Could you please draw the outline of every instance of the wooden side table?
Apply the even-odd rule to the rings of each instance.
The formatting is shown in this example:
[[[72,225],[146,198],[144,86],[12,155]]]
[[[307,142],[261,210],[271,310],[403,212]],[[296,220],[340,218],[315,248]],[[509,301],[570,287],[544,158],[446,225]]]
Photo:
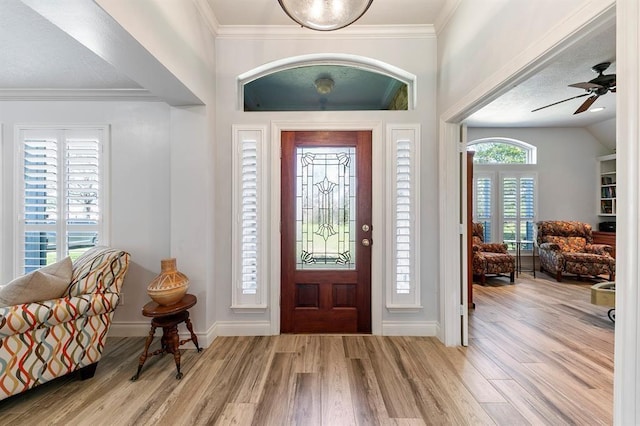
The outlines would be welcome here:
[[[617,233],[613,232],[593,231],[592,235],[594,244],[604,244],[611,245],[613,249],[611,255],[615,258],[617,253],[615,252],[616,246],[616,234]]]
[[[536,278],[536,265],[535,261],[536,247],[537,247],[535,241],[531,240],[504,240],[505,243],[511,243],[515,245],[516,249],[516,264],[515,271],[517,277],[522,271],[522,255],[521,253],[522,249],[522,245],[526,245],[530,244],[532,247],[532,262],[533,266],[532,269],[533,277]]]
[[[177,370],[176,379],[181,379],[183,375],[180,370],[180,351],[178,347],[191,340],[196,347],[198,352],[202,351],[199,345],[190,320],[188,309],[192,307],[196,304],[197,300],[196,296],[189,294],[185,294],[181,301],[171,306],[162,306],[153,301],[148,303],[143,307],[142,312],[144,316],[152,318],[150,331],[148,337],[146,338],[144,350],[140,357],[137,372],[130,380],[134,381],[138,379],[143,366],[147,358],[151,356],[167,353],[173,354]],[[149,354],[149,348],[153,340],[156,328],[162,327],[163,331],[163,335],[161,341],[161,348]],[[190,334],[190,339],[183,340],[179,340],[177,325],[184,322]]]

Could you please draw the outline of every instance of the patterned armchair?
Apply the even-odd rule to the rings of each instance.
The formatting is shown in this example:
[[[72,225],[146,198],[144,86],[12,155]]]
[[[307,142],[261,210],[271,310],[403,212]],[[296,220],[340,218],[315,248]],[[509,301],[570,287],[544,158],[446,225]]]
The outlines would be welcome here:
[[[95,247],[86,252],[73,263],[72,280],[61,298],[0,308],[0,400],[27,390],[79,369],[82,379],[92,377],[100,359],[113,314],[119,300],[121,288],[128,266],[130,256],[126,252],[105,247]]]
[[[579,280],[581,276],[596,276],[604,274],[609,275],[609,281],[615,281],[615,258],[611,257],[612,247],[604,244],[593,244],[592,231],[591,225],[586,223],[571,221],[539,221],[537,225],[537,235],[536,240],[539,250],[541,272],[546,271],[554,275],[557,281],[561,281],[563,273],[577,275]]]
[[[509,274],[511,283],[514,283],[515,263],[515,257],[507,252],[507,244],[501,243],[484,243],[484,232],[482,223],[472,223],[473,235],[472,234],[473,263],[473,276],[480,276],[480,282],[483,286],[486,282],[486,274],[493,274],[500,275],[503,274]]]

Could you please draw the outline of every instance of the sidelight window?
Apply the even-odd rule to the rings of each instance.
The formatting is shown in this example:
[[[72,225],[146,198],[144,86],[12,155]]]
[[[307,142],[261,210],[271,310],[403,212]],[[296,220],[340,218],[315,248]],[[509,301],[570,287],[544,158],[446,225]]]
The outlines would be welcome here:
[[[420,307],[420,269],[419,246],[420,237],[419,220],[419,142],[419,126],[390,125],[387,132],[388,152],[390,170],[388,174],[388,192],[389,196],[388,211],[390,222],[388,237],[388,248],[387,255],[390,260],[388,280],[387,303],[388,309],[415,309]]]
[[[265,240],[267,209],[265,205],[266,165],[265,140],[266,128],[233,126],[233,145],[234,149],[233,166],[233,215],[234,219],[232,227],[233,276],[232,309],[266,309],[266,253]]]

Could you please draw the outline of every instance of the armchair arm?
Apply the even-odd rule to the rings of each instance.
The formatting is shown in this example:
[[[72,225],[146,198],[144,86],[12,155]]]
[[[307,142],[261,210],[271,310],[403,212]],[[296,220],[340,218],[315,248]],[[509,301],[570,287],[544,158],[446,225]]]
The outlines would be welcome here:
[[[484,243],[480,245],[479,246],[479,250],[482,251],[486,252],[503,253],[507,253],[507,244],[503,243]]]
[[[601,255],[611,255],[613,251],[613,247],[609,245],[605,244],[589,244],[585,246],[585,250],[587,253],[591,253]]]
[[[61,323],[68,322],[79,317],[99,315],[114,310],[119,300],[119,293],[92,293],[77,296],[54,299],[47,301],[23,304],[0,308],[0,338],[26,332],[37,328],[54,326]]]
[[[559,245],[555,243],[546,242],[544,243],[539,244],[539,249],[541,250],[560,251],[561,251],[561,249]]]

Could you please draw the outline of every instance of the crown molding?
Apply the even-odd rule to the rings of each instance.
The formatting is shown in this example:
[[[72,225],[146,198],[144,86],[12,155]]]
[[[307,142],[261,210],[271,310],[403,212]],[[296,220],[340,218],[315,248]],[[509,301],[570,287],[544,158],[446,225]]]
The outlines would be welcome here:
[[[192,0],[196,8],[201,15],[208,28],[213,35],[216,36],[219,34],[221,26],[210,5],[207,0]]]
[[[0,89],[0,101],[162,101],[146,90],[140,89]]]
[[[436,34],[440,34],[441,32],[446,26],[455,13],[460,4],[462,0],[446,0],[444,5],[435,20],[434,25]]]
[[[434,25],[353,25],[339,30],[328,32],[316,31],[294,25],[270,25],[260,26],[238,25],[220,25],[218,29],[217,38],[244,39],[290,39],[294,36],[296,40],[305,39],[355,39],[396,38],[400,39],[435,38],[436,34]]]

